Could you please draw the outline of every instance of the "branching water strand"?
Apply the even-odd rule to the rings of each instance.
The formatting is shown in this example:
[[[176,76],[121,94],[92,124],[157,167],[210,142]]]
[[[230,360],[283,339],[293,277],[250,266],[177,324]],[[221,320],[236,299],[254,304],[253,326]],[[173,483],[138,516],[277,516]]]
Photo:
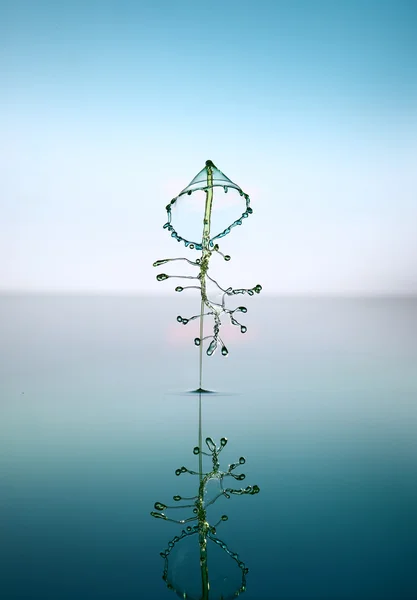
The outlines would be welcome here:
[[[164,281],[171,278],[180,278],[199,281],[199,285],[177,286],[174,291],[181,292],[187,289],[199,289],[201,298],[199,338],[195,338],[195,343],[200,347],[199,372],[199,390],[202,390],[203,350],[203,341],[209,341],[205,352],[209,356],[213,355],[220,345],[222,356],[228,356],[228,350],[219,335],[223,314],[228,317],[232,325],[239,326],[242,333],[247,332],[247,327],[237,321],[233,315],[239,309],[231,309],[226,306],[226,299],[239,294],[246,294],[250,296],[261,293],[262,287],[258,284],[251,288],[224,288],[213,278],[208,274],[209,268],[209,263],[213,253],[220,255],[226,262],[230,262],[230,255],[221,252],[218,244],[214,241],[225,237],[236,226],[240,225],[252,212],[249,195],[244,193],[242,189],[219,170],[209,159],[205,166],[184,190],[166,206],[167,218],[164,228],[170,232],[172,237],[192,250],[201,251],[201,256],[194,261],[187,258],[167,258],[155,261],[152,265],[156,267],[175,261],[183,261],[199,270],[195,276],[187,275],[170,275],[162,272],[156,276],[158,281]],[[205,192],[206,196],[201,239],[197,241],[188,240],[180,236],[173,226],[173,209],[184,195],[189,195],[198,190]],[[211,236],[211,221],[214,193],[215,188],[223,189],[226,194],[230,188],[235,190],[245,199],[245,208],[240,216],[221,232]],[[220,303],[208,297],[207,281],[211,282],[222,294]],[[207,314],[213,317],[213,334],[204,336],[204,318]],[[195,317],[183,318],[179,321],[185,324],[194,319]]]

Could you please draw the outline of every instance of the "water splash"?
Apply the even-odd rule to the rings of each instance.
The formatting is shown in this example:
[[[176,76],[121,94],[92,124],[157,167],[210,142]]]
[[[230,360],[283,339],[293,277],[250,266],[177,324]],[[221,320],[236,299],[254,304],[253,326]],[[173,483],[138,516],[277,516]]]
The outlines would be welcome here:
[[[190,285],[179,285],[174,288],[176,292],[181,293],[189,289],[198,289],[200,293],[200,314],[186,317],[177,315],[178,324],[186,325],[199,318],[199,336],[194,338],[194,345],[199,348],[199,387],[194,391],[198,393],[198,444],[192,452],[198,459],[198,471],[183,466],[175,470],[177,476],[188,474],[199,478],[197,494],[191,497],[173,496],[174,506],[157,501],[151,514],[154,518],[175,523],[183,526],[181,533],[173,537],[161,555],[164,560],[163,578],[168,588],[175,591],[182,598],[195,600],[215,600],[215,594],[209,578],[208,563],[208,543],[210,542],[210,562],[212,566],[213,550],[219,551],[221,556],[229,558],[240,574],[238,582],[230,593],[222,587],[217,598],[223,600],[234,598],[246,590],[246,576],[249,570],[236,553],[231,551],[225,542],[217,537],[217,527],[228,520],[228,515],[224,514],[214,524],[210,522],[208,511],[222,497],[229,499],[233,496],[252,495],[259,493],[259,487],[255,485],[237,488],[227,482],[245,480],[245,474],[236,471],[247,461],[242,456],[224,471],[220,469],[219,455],[227,443],[227,438],[221,438],[218,447],[211,437],[204,439],[208,452],[203,450],[202,421],[202,396],[209,391],[202,389],[203,346],[206,345],[206,354],[211,357],[219,347],[223,356],[227,356],[229,352],[219,334],[223,315],[227,316],[233,326],[239,327],[242,334],[246,333],[247,327],[238,320],[239,313],[246,314],[248,309],[243,305],[232,309],[226,306],[227,299],[238,294],[252,295],[261,293],[262,287],[258,284],[251,288],[224,288],[208,274],[210,260],[213,254],[219,254],[227,263],[231,259],[230,255],[222,253],[216,240],[223,238],[236,226],[240,226],[252,212],[249,196],[236,184],[226,177],[211,161],[207,161],[205,166],[182,192],[166,206],[168,219],[164,226],[176,240],[192,250],[201,251],[201,256],[192,261],[186,258],[168,258],[155,261],[154,266],[158,267],[174,261],[184,261],[197,270],[195,275],[169,275],[162,272],[155,277],[159,282],[172,278],[178,278],[190,281]],[[190,195],[198,190],[203,190],[206,194],[202,236],[198,241],[188,240],[179,235],[172,222],[172,209],[180,198],[186,194]],[[245,211],[227,227],[211,237],[211,219],[214,189],[220,186],[226,194],[229,189],[237,190],[245,201]],[[172,554],[183,548],[187,540],[196,541],[195,548],[198,558],[200,581],[195,591],[190,591],[189,574],[198,569],[187,569],[186,585],[179,585],[172,569]],[[204,316],[210,316],[213,320],[212,335],[204,335]],[[208,284],[213,284],[222,297],[218,303],[209,297]],[[189,516],[179,519],[173,518],[171,511],[176,509],[189,510]],[[203,457],[211,457],[211,469],[203,472]],[[216,485],[216,493],[210,498],[207,488]]]
[[[183,466],[175,470],[175,475],[180,476],[184,474],[195,475],[199,477],[198,493],[191,497],[173,496],[174,505],[168,505],[159,501],[154,504],[154,510],[150,514],[155,518],[176,523],[185,526],[181,533],[170,540],[166,549],[160,553],[164,561],[163,578],[169,588],[177,592],[181,597],[199,600],[207,600],[209,596],[209,579],[207,545],[209,541],[214,543],[226,556],[231,558],[241,571],[241,577],[239,587],[230,595],[221,595],[223,599],[235,597],[246,590],[246,577],[248,569],[237,553],[231,551],[225,542],[217,537],[217,529],[220,524],[228,520],[228,516],[224,513],[215,524],[211,524],[209,519],[208,510],[221,496],[230,499],[232,495],[256,495],[260,490],[257,485],[249,485],[244,488],[227,487],[226,482],[229,478],[236,481],[241,481],[245,480],[245,473],[235,473],[238,468],[246,463],[245,457],[241,457],[224,471],[220,469],[219,455],[228,442],[226,437],[221,438],[218,447],[212,438],[207,437],[205,443],[209,452],[204,451],[201,446],[194,447],[193,454],[199,457],[200,469],[196,471]],[[198,541],[199,557],[201,572],[202,595],[197,597],[188,593],[184,588],[178,589],[170,574],[170,557],[172,552],[182,540],[194,535]],[[165,512],[177,509],[192,509],[189,517],[178,519],[168,516]],[[208,498],[207,487],[214,479],[218,485],[219,491],[212,498]],[[202,472],[201,465],[202,456],[210,457],[212,465],[208,472]]]
[[[227,263],[231,259],[230,255],[221,253],[219,246],[215,241],[228,235],[234,227],[242,225],[243,221],[253,213],[249,196],[214,165],[212,161],[207,160],[205,166],[193,179],[187,187],[166,206],[167,220],[163,227],[170,232],[171,236],[179,242],[183,242],[186,247],[194,250],[201,251],[201,256],[194,261],[186,258],[168,258],[155,261],[152,266],[157,267],[175,261],[183,261],[196,268],[197,272],[195,276],[159,274],[155,277],[159,281],[164,281],[171,278],[178,278],[196,281],[194,285],[178,286],[174,290],[179,293],[189,289],[199,289],[201,300],[200,313],[187,318],[177,317],[177,321],[185,325],[195,319],[200,319],[200,336],[193,341],[200,349],[200,384],[198,388],[202,388],[202,355],[204,342],[207,342],[206,354],[211,357],[220,346],[222,356],[228,356],[228,350],[220,337],[220,328],[224,314],[228,317],[231,324],[240,328],[241,333],[246,333],[247,327],[239,322],[234,315],[238,312],[247,313],[246,307],[231,309],[226,306],[227,299],[238,294],[245,294],[252,296],[261,292],[262,288],[260,283],[251,288],[225,288],[209,275],[209,263],[213,254],[219,254]],[[200,240],[188,240],[182,237],[174,228],[172,210],[183,195],[189,195],[198,190],[203,190],[206,195],[202,236]],[[245,208],[241,215],[221,232],[211,237],[211,220],[214,192],[215,187],[222,188],[225,193],[230,189],[236,189],[245,201]],[[220,303],[210,299],[207,288],[208,282],[212,283],[221,295]],[[211,316],[213,320],[213,329],[211,335],[204,335],[203,321],[205,316]]]

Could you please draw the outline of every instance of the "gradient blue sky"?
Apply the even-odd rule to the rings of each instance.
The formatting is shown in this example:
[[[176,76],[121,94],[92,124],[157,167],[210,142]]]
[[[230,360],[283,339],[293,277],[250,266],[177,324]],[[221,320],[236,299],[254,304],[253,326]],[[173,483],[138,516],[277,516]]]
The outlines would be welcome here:
[[[413,0],[289,1],[236,1],[188,2],[92,1],[0,0],[0,206],[0,285],[2,290],[64,290],[172,292],[170,283],[157,284],[151,264],[156,258],[190,255],[162,230],[167,202],[188,184],[209,157],[250,195],[255,215],[223,241],[222,248],[234,257],[226,267],[238,287],[262,283],[266,292],[283,293],[417,293],[417,5]]]

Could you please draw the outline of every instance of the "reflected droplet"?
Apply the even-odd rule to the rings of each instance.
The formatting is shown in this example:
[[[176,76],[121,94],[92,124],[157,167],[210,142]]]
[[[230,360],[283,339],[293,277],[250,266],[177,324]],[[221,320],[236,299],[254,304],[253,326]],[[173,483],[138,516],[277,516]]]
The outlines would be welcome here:
[[[149,514],[155,518],[164,519],[162,520],[167,520],[167,516],[162,513],[156,512],[152,512]]]
[[[207,437],[205,441],[206,441],[206,444],[210,451],[212,452],[216,450],[216,446],[212,438],[208,437]]]

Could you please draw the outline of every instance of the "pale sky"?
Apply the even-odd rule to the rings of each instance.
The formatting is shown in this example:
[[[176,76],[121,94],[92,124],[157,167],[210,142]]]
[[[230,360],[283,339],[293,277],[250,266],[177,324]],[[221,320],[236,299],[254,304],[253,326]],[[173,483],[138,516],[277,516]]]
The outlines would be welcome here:
[[[165,205],[191,181],[209,158],[250,196],[254,214],[219,243],[222,251],[233,256],[229,264],[212,263],[212,274],[227,286],[250,287],[260,282],[266,293],[307,293],[322,294],[417,293],[417,4],[403,0],[277,1],[215,0],[209,3],[188,2],[88,1],[63,2],[0,0],[0,254],[0,289],[19,291],[70,291],[171,293],[178,281],[156,282],[155,259],[193,255],[161,228],[166,221]]]

